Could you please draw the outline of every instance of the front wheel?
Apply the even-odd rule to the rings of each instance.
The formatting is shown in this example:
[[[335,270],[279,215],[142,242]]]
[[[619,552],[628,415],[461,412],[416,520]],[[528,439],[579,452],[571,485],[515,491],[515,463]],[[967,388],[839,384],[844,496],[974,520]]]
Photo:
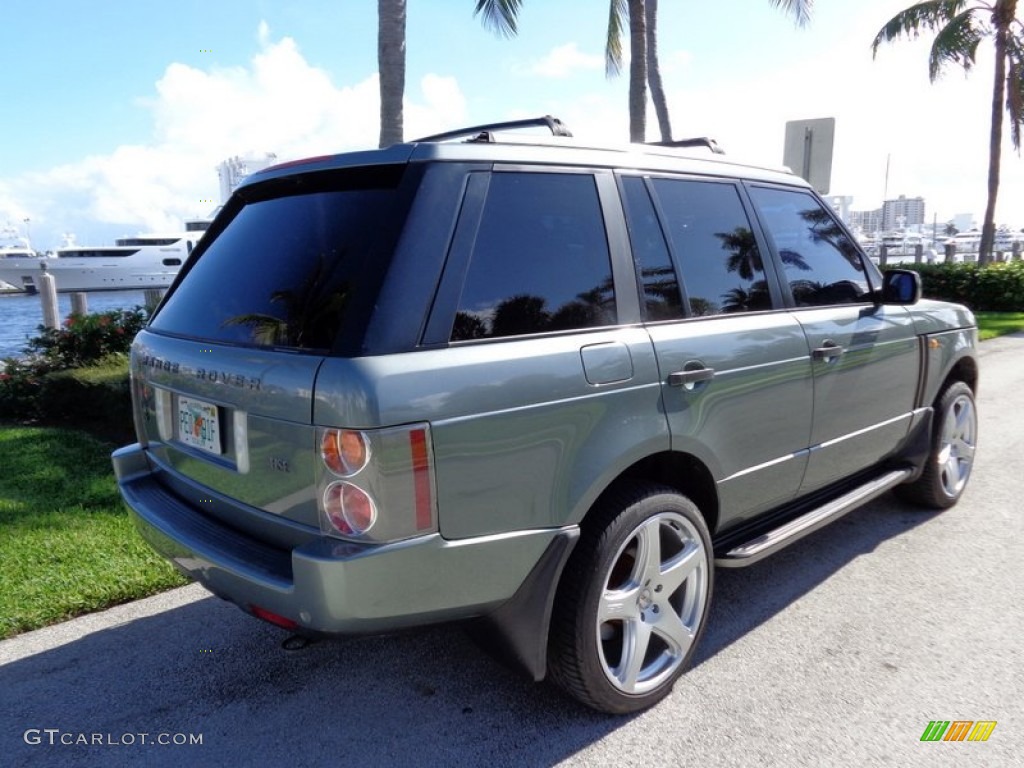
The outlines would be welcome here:
[[[712,593],[713,574],[710,539],[704,519],[693,503],[673,490],[657,486],[631,486],[610,494],[593,510],[565,572],[556,599],[550,637],[550,668],[553,679],[575,698],[600,711],[619,714],[644,709],[665,697],[688,665],[702,633]]]
[[[932,440],[932,448],[921,476],[916,481],[896,488],[898,495],[910,502],[929,507],[943,509],[951,507],[958,501],[966,486],[973,466],[976,449],[978,428],[976,407],[972,390],[965,383],[957,381],[951,384],[943,391],[936,404],[935,419]]]

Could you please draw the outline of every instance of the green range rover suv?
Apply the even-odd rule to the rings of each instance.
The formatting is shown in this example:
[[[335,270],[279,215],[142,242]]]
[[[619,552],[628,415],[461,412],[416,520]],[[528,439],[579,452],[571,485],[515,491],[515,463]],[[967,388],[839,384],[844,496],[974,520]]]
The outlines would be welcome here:
[[[134,345],[131,366],[137,442],[112,455],[120,489],[144,538],[191,578],[256,616],[298,633],[372,633],[444,621],[464,620],[495,650],[539,680],[547,675],[591,708],[618,713],[640,710],[666,696],[694,653],[709,612],[715,568],[748,566],[888,490],[937,509],[955,504],[969,479],[976,442],[977,330],[965,307],[921,299],[918,276],[906,271],[878,272],[828,206],[800,179],[785,171],[730,164],[707,139],[698,150],[636,145],[618,149],[580,147],[557,120],[547,118],[461,130],[401,145],[276,166],[250,177],[227,202]],[[548,125],[555,135],[544,139],[510,131],[529,124]]]

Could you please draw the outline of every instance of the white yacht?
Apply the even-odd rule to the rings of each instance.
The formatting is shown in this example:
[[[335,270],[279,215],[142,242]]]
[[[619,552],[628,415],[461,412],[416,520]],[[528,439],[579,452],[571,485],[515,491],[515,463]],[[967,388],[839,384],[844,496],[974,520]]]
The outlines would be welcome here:
[[[946,243],[952,243],[955,247],[955,253],[959,255],[972,254],[977,254],[980,246],[981,234],[980,230],[971,230],[966,232],[961,232],[948,239]]]
[[[28,239],[19,235],[18,231],[9,224],[0,231],[0,264],[7,259],[29,259],[36,258],[37,254],[31,247]],[[5,294],[21,290],[0,279],[0,294]]]
[[[980,248],[981,230],[974,229],[966,232],[959,233],[945,242],[954,244],[958,255],[968,256],[977,255]],[[1015,233],[1004,227],[1000,227],[994,234],[993,247],[993,252],[1008,254],[1012,252],[1014,242],[1019,241],[1018,233]]]
[[[22,237],[12,225],[8,224],[2,229],[0,229],[0,259],[17,258],[34,258],[37,254],[31,247],[29,241],[26,237]]]
[[[924,249],[930,248],[932,244],[931,239],[920,233],[909,231],[896,231],[883,233],[881,241],[890,255],[915,255],[918,244]]]
[[[186,232],[163,234],[145,234],[117,239],[114,246],[81,246],[68,242],[56,251],[56,256],[12,258],[0,259],[0,280],[28,293],[38,290],[38,276],[44,271],[55,276],[57,292],[85,292],[168,287],[209,224],[208,220],[186,221]]]

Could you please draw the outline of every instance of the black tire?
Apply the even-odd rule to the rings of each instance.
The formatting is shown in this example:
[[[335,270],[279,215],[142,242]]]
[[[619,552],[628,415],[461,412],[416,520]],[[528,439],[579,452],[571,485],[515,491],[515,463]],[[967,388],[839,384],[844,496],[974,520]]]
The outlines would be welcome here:
[[[590,513],[574,553],[567,564],[556,597],[549,638],[549,670],[554,681],[575,698],[594,709],[607,713],[622,714],[647,708],[666,696],[688,665],[703,632],[712,594],[713,580],[712,550],[706,523],[695,504],[669,487],[631,484],[609,492]]]
[[[948,385],[936,401],[930,453],[922,474],[917,480],[894,489],[899,497],[914,504],[931,508],[946,509],[957,503],[965,488],[972,469],[976,447],[978,426],[976,407],[972,390],[965,383],[957,381]]]

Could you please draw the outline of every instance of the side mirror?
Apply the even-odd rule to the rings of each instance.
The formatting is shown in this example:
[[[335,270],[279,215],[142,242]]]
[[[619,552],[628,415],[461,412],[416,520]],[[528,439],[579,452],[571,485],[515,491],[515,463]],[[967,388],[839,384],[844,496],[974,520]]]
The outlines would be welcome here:
[[[894,269],[885,271],[883,278],[883,283],[881,293],[881,304],[892,304],[911,305],[917,303],[921,297],[921,279],[917,271]]]

